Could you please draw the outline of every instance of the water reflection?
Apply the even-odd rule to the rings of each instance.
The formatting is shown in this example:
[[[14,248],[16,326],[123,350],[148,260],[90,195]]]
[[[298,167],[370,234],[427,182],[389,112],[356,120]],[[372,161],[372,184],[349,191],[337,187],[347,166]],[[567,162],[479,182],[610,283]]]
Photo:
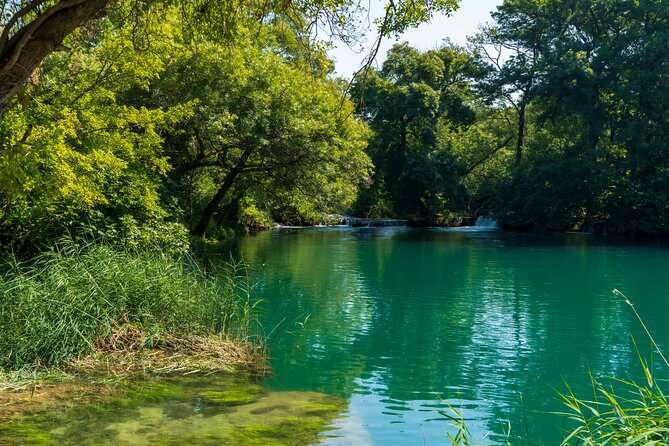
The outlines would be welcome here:
[[[541,238],[497,232],[458,232],[386,228],[359,230],[308,230],[266,233],[238,240],[232,250],[257,268],[265,331],[272,332],[272,362],[276,375],[268,384],[277,389],[321,391],[349,398],[349,415],[338,422],[339,431],[329,433],[331,444],[346,444],[351,436],[371,444],[442,444],[450,425],[443,414],[451,406],[461,409],[476,437],[496,444],[509,435],[530,437],[533,444],[557,444],[563,427],[559,419],[541,412],[562,410],[554,395],[567,379],[577,391],[587,392],[587,369],[602,375],[638,375],[629,335],[644,339],[623,303],[610,294],[615,286],[636,297],[638,307],[660,340],[669,342],[669,329],[663,322],[668,254],[662,246],[606,245],[579,234]]]

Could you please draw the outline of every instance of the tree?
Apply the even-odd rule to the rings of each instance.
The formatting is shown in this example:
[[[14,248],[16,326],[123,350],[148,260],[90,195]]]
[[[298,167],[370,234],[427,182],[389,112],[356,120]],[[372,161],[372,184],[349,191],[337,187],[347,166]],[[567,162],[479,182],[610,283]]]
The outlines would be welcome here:
[[[491,105],[505,108],[510,107],[514,110],[516,117],[515,165],[518,166],[522,160],[525,143],[527,122],[527,109],[532,100],[537,81],[543,47],[547,45],[546,38],[547,27],[545,17],[540,11],[541,3],[527,0],[512,0],[504,2],[493,14],[494,24],[482,27],[479,33],[471,38],[473,53],[487,74],[476,86]]]
[[[457,166],[450,153],[438,144],[440,132],[451,126],[466,126],[474,122],[476,116],[468,101],[470,83],[478,71],[472,59],[461,49],[451,46],[445,46],[440,49],[422,53],[406,44],[399,44],[390,50],[381,70],[370,70],[366,76],[362,76],[355,86],[354,95],[362,95],[358,111],[370,124],[376,135],[370,145],[369,151],[376,168],[374,183],[369,193],[373,196],[382,197],[387,193],[393,202],[382,205],[393,215],[421,219],[433,218],[434,214],[445,210],[445,200],[457,200]],[[362,196],[365,208],[360,211],[373,214],[375,200]]]
[[[0,19],[0,116],[5,112],[9,104],[30,78],[46,56],[61,48],[63,40],[79,27],[90,23],[95,18],[108,13],[117,21],[133,24],[133,39],[138,37],[147,20],[160,18],[170,6],[171,2],[151,2],[139,0],[7,0],[2,2]],[[179,2],[183,22],[190,24],[193,34],[203,33],[210,36],[231,41],[251,23],[261,24],[269,18],[281,16],[291,19],[294,25],[300,28],[306,38],[312,37],[316,28],[326,28],[334,36],[349,41],[353,35],[354,17],[361,7],[356,0],[301,0],[293,1],[273,0],[260,2],[241,0],[193,0]],[[436,11],[450,12],[457,5],[456,0],[433,0],[422,2],[390,0],[386,7],[386,17],[379,24],[380,36],[397,33],[426,20]]]
[[[45,62],[40,74],[40,82],[27,88],[25,103],[10,108],[0,120],[0,235],[5,245],[17,249],[42,244],[69,232],[73,234],[86,229],[96,233],[121,222],[126,217],[142,222],[163,220],[168,215],[160,193],[161,184],[171,166],[162,151],[161,129],[172,126],[190,113],[189,105],[160,109],[129,105],[121,94],[130,89],[146,89],[152,79],[157,78],[174,46],[166,37],[172,32],[169,24],[162,26],[162,39],[156,39],[152,53],[140,53],[133,51],[131,40],[132,27],[115,29],[109,21],[102,20],[94,32],[77,31],[67,39],[73,50],[52,55]]]
[[[478,89],[490,98],[503,97],[495,107],[514,110],[518,118],[517,159],[525,161],[498,191],[496,210],[503,220],[515,226],[560,229],[593,227],[615,232],[643,231],[648,232],[666,231],[668,202],[663,190],[668,181],[667,112],[663,99],[666,95],[669,53],[661,42],[669,33],[667,1],[637,2],[602,0],[578,0],[569,2],[524,0],[507,0],[493,15],[496,22],[475,40],[479,58],[487,58],[491,73]],[[496,44],[500,51],[489,53]]]
[[[354,118],[352,104],[343,98],[340,84],[327,79],[324,74],[308,74],[298,59],[286,55],[284,47],[273,46],[270,33],[263,48],[250,43],[236,48],[226,48],[212,44],[199,45],[173,61],[161,80],[154,85],[154,99],[162,106],[176,100],[197,102],[194,115],[177,128],[168,140],[168,150],[175,168],[172,176],[181,186],[181,192],[192,190],[194,181],[201,183],[206,179],[207,188],[195,191],[203,202],[194,212],[192,198],[185,197],[192,220],[192,233],[199,236],[204,235],[214,214],[226,203],[235,205],[245,197],[251,197],[265,211],[277,210],[279,205],[292,205],[300,214],[342,210],[353,200],[358,185],[369,176],[369,161],[363,150],[367,141],[366,126]]]

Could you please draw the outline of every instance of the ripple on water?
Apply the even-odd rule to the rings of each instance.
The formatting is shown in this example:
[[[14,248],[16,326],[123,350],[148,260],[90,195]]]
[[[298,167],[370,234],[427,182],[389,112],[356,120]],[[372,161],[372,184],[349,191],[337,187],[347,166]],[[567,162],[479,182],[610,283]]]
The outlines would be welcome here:
[[[253,264],[264,264],[260,278],[263,303],[263,325],[274,327],[278,321],[309,318],[304,326],[277,334],[272,340],[272,364],[276,374],[268,385],[282,390],[313,390],[348,398],[349,407],[338,432],[346,439],[347,429],[377,445],[443,444],[451,425],[440,413],[452,407],[461,410],[476,438],[503,439],[511,421],[513,434],[524,432],[527,421],[534,444],[559,444],[562,421],[542,412],[563,410],[555,394],[567,379],[576,391],[589,392],[587,371],[641,377],[628,335],[643,336],[623,303],[611,297],[611,289],[618,286],[634,297],[660,343],[669,344],[669,325],[665,323],[669,255],[664,247],[604,244],[593,238],[577,234],[539,236],[503,233],[383,228],[366,230],[304,231],[284,236],[241,238],[236,253]]]

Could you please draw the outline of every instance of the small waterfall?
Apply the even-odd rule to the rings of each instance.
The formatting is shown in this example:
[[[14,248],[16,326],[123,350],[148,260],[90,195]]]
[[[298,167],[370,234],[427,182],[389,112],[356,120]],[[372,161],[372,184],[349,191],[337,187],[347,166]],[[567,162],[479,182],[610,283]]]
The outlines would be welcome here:
[[[499,229],[497,222],[494,218],[486,216],[479,216],[476,221],[474,227],[489,230]]]

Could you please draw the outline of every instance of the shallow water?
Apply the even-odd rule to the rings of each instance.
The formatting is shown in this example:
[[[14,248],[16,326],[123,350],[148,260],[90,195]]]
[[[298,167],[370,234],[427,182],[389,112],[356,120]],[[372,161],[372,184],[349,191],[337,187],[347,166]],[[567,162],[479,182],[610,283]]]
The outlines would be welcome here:
[[[537,236],[488,231],[413,230],[404,228],[280,230],[239,239],[232,250],[253,266],[259,283],[256,294],[263,299],[263,330],[271,336],[271,360],[276,376],[265,383],[274,390],[315,391],[345,398],[348,409],[326,433],[328,445],[386,445],[447,444],[446,434],[455,428],[445,415],[453,407],[462,412],[475,439],[484,444],[501,444],[508,435],[515,444],[558,444],[566,425],[560,417],[546,412],[564,410],[556,396],[566,380],[581,396],[590,396],[588,370],[599,376],[615,375],[642,378],[630,337],[634,335],[645,353],[648,345],[628,307],[610,291],[617,287],[631,297],[661,344],[669,344],[669,324],[665,324],[669,285],[669,252],[664,246],[606,243],[582,234]]]
[[[138,446],[161,445],[302,445],[316,442],[332,420],[342,412],[346,401],[318,393],[289,391],[272,392],[246,379],[227,377],[179,376],[148,380],[138,380],[128,383],[116,383],[104,392],[98,387],[91,387],[90,391],[100,393],[96,396],[81,390],[64,396],[59,404],[48,409],[37,407],[23,413],[0,418],[0,445],[101,445]]]

